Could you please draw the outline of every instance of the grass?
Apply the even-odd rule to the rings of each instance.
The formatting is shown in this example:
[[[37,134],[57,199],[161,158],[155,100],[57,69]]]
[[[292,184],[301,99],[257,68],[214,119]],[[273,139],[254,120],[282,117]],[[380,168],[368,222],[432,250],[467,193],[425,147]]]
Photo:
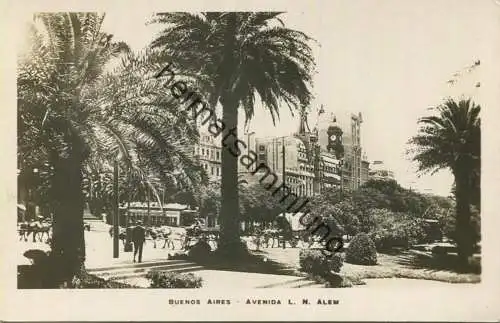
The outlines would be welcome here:
[[[373,266],[357,265],[345,262],[339,274],[344,280],[339,287],[348,287],[349,283],[353,285],[364,285],[363,279],[386,278],[402,278],[438,281],[450,283],[480,283],[480,260],[476,259],[475,263],[467,270],[470,272],[460,272],[457,266],[457,255],[437,256],[430,253],[413,250],[407,251],[399,250],[389,253],[378,253],[378,264]],[[252,250],[242,257],[235,259],[219,256],[215,253],[202,263],[207,269],[287,275],[293,275],[307,277],[308,275],[299,271],[299,264],[298,249],[267,248],[259,251]],[[309,277],[320,283],[325,282],[315,277]]]
[[[461,273],[454,267],[455,257],[449,256],[445,258],[433,257],[425,254],[412,251],[406,251],[396,255],[378,254],[378,264],[373,266],[364,266],[345,263],[340,273],[352,280],[358,280],[376,278],[400,278],[430,280],[452,283],[480,283],[480,272],[478,263],[471,268],[472,272],[468,273]]]
[[[452,283],[476,283],[480,282],[480,266],[478,258],[470,269],[468,273],[461,273],[456,266],[456,255],[440,256],[433,256],[429,253],[414,251],[406,251],[400,250],[389,253],[378,253],[378,264],[373,266],[356,265],[345,262],[339,274],[349,279],[353,285],[359,285],[363,284],[363,279],[382,278],[400,278],[430,280]],[[289,249],[283,250],[276,248],[267,248],[263,253],[269,258],[286,266],[299,270],[298,249]]]

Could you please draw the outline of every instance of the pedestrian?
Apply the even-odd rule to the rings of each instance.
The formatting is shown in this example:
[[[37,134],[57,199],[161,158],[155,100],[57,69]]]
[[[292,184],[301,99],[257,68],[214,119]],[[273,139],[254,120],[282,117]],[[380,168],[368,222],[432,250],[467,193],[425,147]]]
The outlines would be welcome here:
[[[134,250],[133,261],[136,262],[136,257],[138,253],[138,262],[140,263],[142,262],[142,258],[143,246],[144,245],[146,232],[144,227],[142,226],[142,222],[138,220],[136,225],[132,230],[132,239],[134,246]]]

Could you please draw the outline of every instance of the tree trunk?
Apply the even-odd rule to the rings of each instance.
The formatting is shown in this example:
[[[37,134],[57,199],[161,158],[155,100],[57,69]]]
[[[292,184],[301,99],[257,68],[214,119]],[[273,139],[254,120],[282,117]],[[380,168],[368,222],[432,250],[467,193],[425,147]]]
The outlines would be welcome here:
[[[55,169],[52,184],[52,197],[54,216],[52,244],[52,254],[54,262],[54,270],[58,272],[54,277],[58,283],[66,282],[70,285],[73,278],[84,268],[85,254],[85,246],[83,220],[84,202],[84,198],[82,190],[82,159],[76,153],[68,158],[55,158],[54,163]]]
[[[460,267],[464,269],[468,267],[470,258],[473,254],[474,243],[471,222],[470,197],[471,190],[468,172],[458,171],[460,172],[455,172],[456,190],[456,216],[455,239],[457,243],[457,249]]]
[[[237,156],[233,155],[230,149],[234,150],[234,146],[237,134],[238,117],[237,114],[237,105],[227,103],[223,107],[223,122],[227,130],[233,129],[233,135],[228,135],[226,139],[222,141],[222,154],[221,166],[222,170],[221,189],[222,201],[221,205],[220,218],[221,231],[220,240],[220,245],[219,249],[231,249],[238,248],[240,243],[239,226],[240,217],[239,204],[237,170],[238,161]]]
[[[243,253],[244,247],[240,239],[240,219],[238,185],[238,156],[236,152],[236,147],[238,120],[238,111],[239,101],[235,93],[233,93],[238,71],[238,63],[235,51],[238,20],[236,13],[228,13],[224,19],[227,19],[227,28],[224,36],[225,52],[221,65],[220,74],[223,81],[221,100],[220,100],[223,110],[222,122],[225,130],[222,140],[222,152],[221,161],[222,172],[221,187],[222,199],[220,216],[221,224],[221,232],[219,244],[219,250],[221,253],[234,258]]]

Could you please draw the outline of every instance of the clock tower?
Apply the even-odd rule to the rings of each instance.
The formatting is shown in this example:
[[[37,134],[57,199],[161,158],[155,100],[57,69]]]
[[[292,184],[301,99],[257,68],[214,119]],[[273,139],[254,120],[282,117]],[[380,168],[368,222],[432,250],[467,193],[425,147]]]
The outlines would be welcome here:
[[[334,124],[328,127],[327,133],[328,139],[327,147],[326,148],[329,153],[333,153],[339,160],[344,156],[344,150],[342,138],[343,132],[341,128],[336,124],[335,123],[336,120],[334,118]]]

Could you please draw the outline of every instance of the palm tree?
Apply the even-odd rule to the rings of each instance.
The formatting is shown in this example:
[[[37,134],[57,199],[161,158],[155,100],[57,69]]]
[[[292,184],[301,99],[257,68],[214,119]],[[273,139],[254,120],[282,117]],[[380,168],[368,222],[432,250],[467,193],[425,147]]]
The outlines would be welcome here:
[[[286,104],[292,112],[301,107],[309,104],[311,97],[309,87],[315,64],[308,42],[312,39],[303,33],[286,28],[279,18],[280,12],[206,12],[201,14],[183,13],[158,13],[152,21],[167,25],[150,46],[160,50],[160,58],[173,61],[183,74],[198,75],[201,92],[207,96],[209,105],[213,110],[220,103],[222,107],[222,123],[226,132],[233,129],[233,135],[223,140],[223,147],[234,147],[237,138],[238,112],[242,107],[247,122],[253,117],[255,101],[259,98],[266,109],[270,112],[273,122],[279,117],[281,103]],[[222,174],[221,189],[222,193],[220,249],[232,250],[241,248],[239,236],[239,215],[237,165],[238,159],[227,149],[222,149]]]
[[[53,213],[53,225],[52,256],[58,260],[59,277],[68,283],[84,262],[85,248],[83,230],[83,218],[84,198],[82,192],[82,172],[83,162],[90,154],[84,139],[88,128],[88,112],[83,98],[88,87],[93,85],[103,71],[104,63],[127,48],[121,43],[115,43],[111,41],[112,36],[100,31],[104,16],[91,13],[40,13],[34,15],[33,23],[30,27],[31,47],[26,56],[21,58],[18,75],[18,99],[19,119],[20,163],[27,163],[33,155],[49,161],[53,169],[50,189]],[[23,139],[28,134],[29,140]]]
[[[459,258],[461,264],[466,265],[473,253],[474,247],[474,231],[471,224],[471,211],[470,206],[475,202],[480,176],[480,138],[481,134],[480,127],[480,106],[473,103],[470,99],[457,101],[450,99],[436,109],[439,115],[424,117],[419,120],[420,127],[418,135],[409,140],[416,148],[413,159],[419,163],[419,171],[434,173],[439,170],[446,168],[450,169],[455,179],[456,215],[456,239]]]
[[[96,173],[109,171],[112,161],[119,157],[121,167],[128,172],[128,180],[138,180],[153,189],[152,183],[157,178],[165,182],[174,181],[188,185],[199,182],[197,166],[192,163],[190,148],[197,136],[196,128],[185,116],[177,112],[177,107],[164,100],[165,88],[152,76],[159,66],[148,65],[143,55],[135,55],[129,52],[125,44],[112,42],[112,36],[100,31],[104,16],[93,13],[44,13],[36,15],[30,31],[31,47],[20,60],[18,75],[18,158],[21,168],[28,168],[38,162],[48,162],[52,171],[50,192],[54,219],[53,228],[52,255],[58,262],[57,269],[62,271],[54,275],[69,283],[83,266],[85,254],[83,227],[84,197],[82,183],[84,170],[97,165]],[[106,65],[112,58],[126,53],[116,71],[105,73]]]

